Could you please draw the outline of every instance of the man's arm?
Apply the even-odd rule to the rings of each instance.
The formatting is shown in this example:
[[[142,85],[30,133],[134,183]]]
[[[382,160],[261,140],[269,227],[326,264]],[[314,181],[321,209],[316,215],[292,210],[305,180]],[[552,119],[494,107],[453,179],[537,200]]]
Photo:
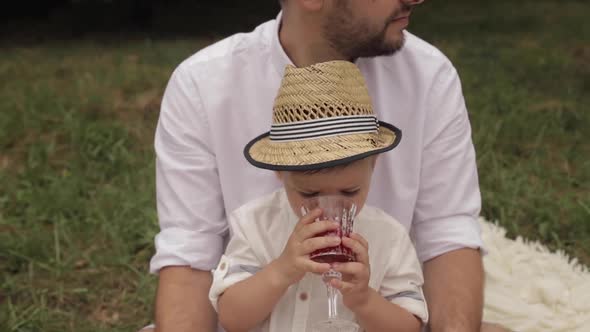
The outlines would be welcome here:
[[[197,331],[212,332],[216,330],[216,316],[209,300],[208,295],[212,280],[211,272],[195,270],[189,267],[174,266],[163,268],[159,274],[159,281],[156,302],[156,332],[163,332],[171,331],[178,332],[193,332]]]
[[[425,280],[424,289],[430,313],[430,326],[432,332],[443,332],[451,331],[470,332],[479,331],[481,324],[482,316],[484,275],[481,255],[478,250],[470,249],[460,249],[441,255],[424,263],[424,274]]]
[[[215,156],[210,138],[210,131],[198,90],[190,74],[193,69],[181,64],[173,73],[165,92],[155,137],[157,206],[160,231],[155,240],[156,252],[150,263],[150,272],[160,274],[156,302],[156,323],[158,332],[199,331],[214,331],[216,326],[216,318],[208,297],[212,277],[210,272],[216,265],[223,251],[223,239],[227,232],[227,227]]]
[[[440,69],[429,93],[427,114],[425,119],[424,148],[422,159],[421,182],[411,230],[420,260],[424,263],[425,290],[429,309],[432,331],[479,331],[482,312],[483,272],[480,251],[482,244],[478,219],[481,208],[481,196],[479,188],[475,150],[471,137],[471,128],[459,78],[455,69],[448,63]]]

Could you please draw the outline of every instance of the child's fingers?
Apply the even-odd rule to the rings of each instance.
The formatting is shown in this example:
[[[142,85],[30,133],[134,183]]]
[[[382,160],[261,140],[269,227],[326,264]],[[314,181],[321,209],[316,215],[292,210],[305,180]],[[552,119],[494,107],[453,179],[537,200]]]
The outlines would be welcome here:
[[[349,290],[354,288],[355,285],[353,283],[345,281],[338,279],[331,279],[330,282],[331,286],[337,289],[341,292],[344,293]]]
[[[334,231],[339,228],[339,224],[333,221],[327,220],[322,220],[311,223],[312,224],[307,224],[297,231],[297,238],[301,241],[318,236],[319,235],[330,231]]]
[[[336,271],[346,275],[352,275],[354,279],[364,279],[367,274],[367,266],[359,262],[352,262],[348,263],[342,263],[332,264],[332,268]]]
[[[353,233],[350,234],[350,238],[351,238],[360,242],[367,250],[367,252],[369,248],[369,244],[367,240],[361,235],[353,232]]]
[[[302,251],[298,254],[305,255],[312,253],[317,250],[331,247],[335,247],[341,243],[341,239],[336,236],[322,236],[318,237],[315,237],[307,239],[302,242]]]
[[[301,266],[304,271],[318,274],[322,274],[330,270],[331,266],[327,263],[318,263],[313,261],[309,259],[306,259],[302,261]]]
[[[357,262],[363,263],[364,264],[368,266],[369,264],[368,247],[366,247],[360,242],[356,240],[351,238],[343,237],[342,239],[342,243],[347,247],[351,249],[355,254]]]
[[[321,209],[317,208],[316,208],[300,218],[299,222],[296,225],[293,232],[296,233],[300,232],[306,225],[314,223],[316,219],[320,217],[323,213]]]

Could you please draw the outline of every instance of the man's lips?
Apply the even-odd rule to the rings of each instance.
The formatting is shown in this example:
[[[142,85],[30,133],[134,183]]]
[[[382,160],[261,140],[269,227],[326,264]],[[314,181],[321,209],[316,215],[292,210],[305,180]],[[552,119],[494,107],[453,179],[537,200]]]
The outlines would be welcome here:
[[[388,27],[390,25],[396,26],[398,28],[406,29],[409,25],[409,16],[411,15],[405,15],[396,18],[392,20],[388,23]]]
[[[402,20],[406,20],[409,19],[410,15],[404,15],[406,16],[401,16],[396,18],[391,21],[393,22]]]

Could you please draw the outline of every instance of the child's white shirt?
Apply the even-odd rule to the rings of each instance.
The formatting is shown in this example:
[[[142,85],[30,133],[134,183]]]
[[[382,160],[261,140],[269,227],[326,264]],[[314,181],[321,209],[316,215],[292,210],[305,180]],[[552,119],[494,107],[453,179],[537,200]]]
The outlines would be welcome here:
[[[299,219],[291,209],[285,191],[281,189],[265,197],[257,199],[235,210],[229,218],[231,237],[225,252],[213,274],[213,283],[209,294],[211,302],[216,309],[219,296],[230,286],[251,276],[277,258],[281,253]],[[356,217],[353,229],[368,241],[371,273],[369,286],[377,291],[388,300],[402,307],[426,323],[428,319],[428,312],[422,289],[423,277],[420,264],[406,229],[393,218],[381,210],[370,206],[365,206]],[[328,317],[328,307],[326,289],[320,276],[308,273],[301,281],[291,286],[276,305],[269,318],[252,331],[298,331],[309,331],[312,324]],[[339,301],[339,316],[351,320],[355,320],[354,314]]]

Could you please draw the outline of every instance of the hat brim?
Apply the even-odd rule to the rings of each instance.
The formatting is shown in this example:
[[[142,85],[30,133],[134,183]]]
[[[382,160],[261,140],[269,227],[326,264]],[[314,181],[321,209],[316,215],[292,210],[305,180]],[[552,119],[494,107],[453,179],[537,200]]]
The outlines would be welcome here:
[[[307,171],[333,167],[350,163],[367,157],[394,149],[400,142],[402,135],[401,130],[391,124],[380,121],[379,129],[377,134],[356,134],[344,135],[307,140],[286,142],[270,141],[270,131],[257,137],[248,143],[244,149],[244,156],[251,164],[259,168],[278,171]]]

